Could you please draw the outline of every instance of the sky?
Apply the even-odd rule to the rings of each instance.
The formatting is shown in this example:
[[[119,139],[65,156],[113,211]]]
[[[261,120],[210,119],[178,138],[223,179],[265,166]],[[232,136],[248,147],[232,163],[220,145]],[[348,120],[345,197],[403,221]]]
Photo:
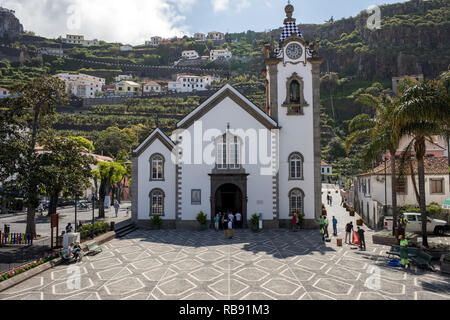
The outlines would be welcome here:
[[[282,26],[285,15],[284,10],[287,0],[0,0],[0,5],[16,11],[16,15],[24,26],[24,29],[49,38],[56,38],[68,34],[82,34],[87,39],[95,39],[133,45],[142,44],[152,36],[157,35],[164,37],[191,35],[196,32],[220,31],[224,32],[263,31],[277,28]],[[354,16],[373,5],[380,5],[388,3],[403,2],[407,0],[292,0],[295,10],[294,15],[298,23],[322,23],[333,16],[335,20],[340,18]]]

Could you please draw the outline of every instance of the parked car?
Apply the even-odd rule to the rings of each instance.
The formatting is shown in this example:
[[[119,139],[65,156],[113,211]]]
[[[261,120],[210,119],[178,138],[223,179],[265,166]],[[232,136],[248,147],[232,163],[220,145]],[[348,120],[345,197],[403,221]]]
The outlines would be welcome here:
[[[448,223],[444,220],[434,219],[427,217],[427,233],[433,233],[437,235],[444,235],[445,231],[449,231],[450,227]],[[406,227],[407,232],[422,232],[422,217],[420,213],[403,213],[404,217],[409,221]],[[393,217],[385,217],[384,224],[385,228],[392,231]]]
[[[59,197],[57,206],[59,207],[63,207],[70,206],[74,205],[74,201],[69,199],[66,199],[60,198]]]

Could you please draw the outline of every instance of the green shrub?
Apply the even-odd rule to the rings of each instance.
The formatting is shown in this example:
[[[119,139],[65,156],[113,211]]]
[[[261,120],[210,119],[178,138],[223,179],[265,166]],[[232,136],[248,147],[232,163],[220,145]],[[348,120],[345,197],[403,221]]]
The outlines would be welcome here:
[[[199,212],[196,218],[197,222],[202,226],[206,225],[207,221],[207,217],[206,214],[204,214],[201,210],[200,214]]]
[[[158,215],[156,215],[151,218],[151,221],[153,225],[154,229],[159,229],[162,223],[162,220],[160,216]]]
[[[94,225],[94,236],[99,235],[105,233],[109,230],[109,223],[105,222],[95,222]],[[77,230],[80,234],[81,240],[88,238],[92,235],[92,224],[87,224],[82,226]]]
[[[257,228],[258,228],[259,222],[259,217],[255,212],[251,217],[250,222],[252,226],[252,227]]]

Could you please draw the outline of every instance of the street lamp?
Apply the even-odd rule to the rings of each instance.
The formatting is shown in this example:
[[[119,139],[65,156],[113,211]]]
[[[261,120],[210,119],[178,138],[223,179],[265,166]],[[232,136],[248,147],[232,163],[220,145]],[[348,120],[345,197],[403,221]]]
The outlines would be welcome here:
[[[384,163],[384,175],[385,193],[385,200],[384,211],[386,217],[387,211],[387,160],[385,156],[385,155],[382,156],[382,160]]]
[[[94,238],[94,231],[95,215],[95,204],[96,198],[95,194],[92,194],[92,232],[91,236],[93,240]]]

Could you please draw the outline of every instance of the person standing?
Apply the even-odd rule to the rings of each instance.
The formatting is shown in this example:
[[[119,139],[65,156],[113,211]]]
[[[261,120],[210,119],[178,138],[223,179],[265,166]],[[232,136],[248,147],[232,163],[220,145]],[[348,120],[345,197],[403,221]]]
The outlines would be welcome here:
[[[233,227],[234,227],[234,223],[235,219],[234,215],[231,211],[228,215],[228,224],[229,224],[231,220],[232,226]]]
[[[357,232],[360,244],[360,250],[363,250],[363,247],[365,252],[366,248],[364,233],[365,232],[362,228],[358,227],[357,230]]]
[[[345,228],[346,234],[345,239],[345,243],[347,244],[351,244],[352,240],[352,235],[353,227],[352,222],[351,222],[347,224]]]
[[[243,228],[242,227],[242,214],[239,212],[237,212],[236,215],[236,227],[239,229]]]
[[[331,198],[329,200],[330,204],[328,205],[332,206],[333,199],[332,195],[328,196]]]
[[[406,238],[402,237],[404,236],[402,235],[399,236],[400,244],[400,255],[402,267],[405,268],[410,266],[409,262],[408,249],[407,251],[408,246],[408,242]]]
[[[333,226],[333,233],[336,238],[338,234],[337,233],[337,224],[338,222],[335,216],[334,215],[332,220]]]
[[[324,216],[324,236],[325,234],[326,238],[329,238],[329,234],[328,230],[329,222],[326,216]]]
[[[68,223],[65,229],[66,229],[66,233],[72,233],[73,229],[72,225],[70,224],[72,223]]]
[[[118,214],[120,206],[117,200],[115,200],[114,204],[115,214],[116,219],[118,216]]]
[[[215,222],[215,227],[216,231],[219,231],[219,224],[220,218],[219,214],[216,214],[214,222]]]

